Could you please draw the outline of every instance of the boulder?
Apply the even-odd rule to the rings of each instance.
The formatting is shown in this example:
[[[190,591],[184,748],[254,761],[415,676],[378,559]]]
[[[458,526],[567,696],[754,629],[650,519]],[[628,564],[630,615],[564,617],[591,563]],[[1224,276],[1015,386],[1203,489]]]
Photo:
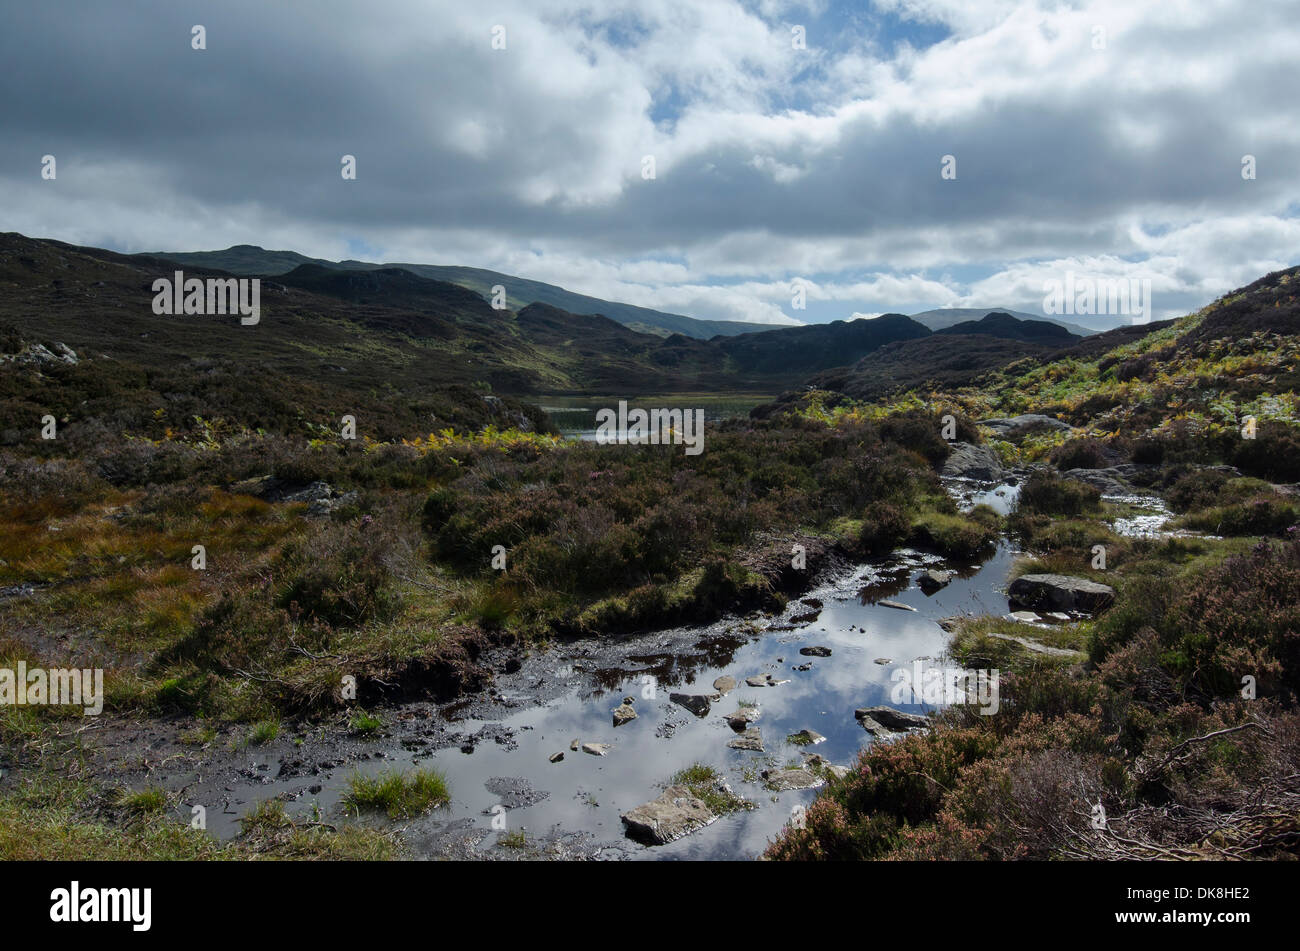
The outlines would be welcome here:
[[[660,796],[621,815],[628,836],[650,845],[662,845],[702,828],[716,820],[717,816],[709,808],[705,802],[697,797],[685,785],[674,785],[668,787]]]
[[[1111,587],[1082,578],[1055,574],[1030,574],[1014,579],[1009,588],[1009,597],[1013,605],[1022,606],[1038,610],[1063,612],[1080,611],[1092,614],[1104,610],[1114,601],[1115,592]]]
[[[941,475],[946,478],[959,478],[982,482],[997,482],[1005,480],[1007,473],[996,451],[989,447],[954,441],[951,446],[949,455],[942,468]]]
[[[926,728],[931,724],[927,716],[902,712],[890,707],[881,705],[868,708],[860,708],[855,710],[854,717],[860,721],[869,718],[890,730],[901,731],[917,728]]]
[[[929,569],[921,574],[917,580],[920,588],[927,596],[933,594],[950,583],[953,577],[953,572],[934,569]]]
[[[1067,432],[1073,430],[1070,425],[1052,417],[1040,414],[1023,414],[1012,417],[987,419],[978,421],[979,425],[989,428],[998,436],[1004,438],[1010,435],[1020,435],[1036,430],[1051,430]]]

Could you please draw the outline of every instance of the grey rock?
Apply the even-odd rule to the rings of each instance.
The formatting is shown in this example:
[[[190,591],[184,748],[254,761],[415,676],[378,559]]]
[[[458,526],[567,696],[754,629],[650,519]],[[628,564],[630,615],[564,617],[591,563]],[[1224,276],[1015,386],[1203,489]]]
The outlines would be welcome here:
[[[815,788],[825,784],[825,779],[812,770],[797,767],[763,770],[761,776],[768,788],[777,791]]]
[[[791,735],[791,740],[801,745],[816,745],[826,741],[826,737],[810,729],[805,729]]]
[[[1013,606],[1021,606],[1039,610],[1066,612],[1077,611],[1096,613],[1110,606],[1114,600],[1115,592],[1111,587],[1082,578],[1052,574],[1030,574],[1014,579],[1009,588],[1009,596]]]
[[[832,651],[829,647],[817,645],[800,648],[799,653],[804,656],[827,657],[832,656]]]
[[[1000,437],[1011,435],[1020,435],[1035,430],[1051,430],[1067,432],[1073,430],[1070,425],[1052,417],[1040,414],[1022,414],[1014,417],[992,418],[978,421],[980,425],[991,429]]]
[[[737,682],[732,676],[724,675],[717,678],[713,683],[713,687],[720,694],[724,696],[736,688]]]
[[[613,725],[617,727],[637,718],[638,715],[632,705],[625,701],[612,711]]]
[[[918,585],[925,594],[930,595],[941,589],[950,583],[953,577],[953,572],[934,569],[929,569],[921,574],[918,579]]]
[[[927,716],[902,712],[887,706],[880,705],[872,707],[855,709],[854,715],[856,719],[861,720],[868,718],[889,729],[897,731],[927,727],[931,724]]]
[[[749,727],[740,735],[727,742],[727,746],[734,749],[765,752],[760,729],[756,727]]]
[[[983,482],[993,482],[1002,481],[1007,474],[996,451],[989,447],[960,442],[951,443],[950,453],[942,468],[941,475],[947,478],[960,478]]]
[[[705,695],[697,695],[678,693],[673,693],[669,697],[670,701],[685,708],[698,717],[704,717],[709,713],[711,706],[709,697]]]
[[[611,744],[607,744],[592,742],[582,743],[581,748],[583,752],[593,755],[600,756],[604,756],[613,748]]]
[[[902,603],[891,600],[880,600],[875,603],[881,606],[906,611],[915,612],[916,608],[910,606]]]
[[[697,797],[685,785],[674,785],[668,787],[660,796],[621,815],[627,834],[633,838],[651,845],[662,845],[695,831],[715,821],[717,817],[709,808],[705,802]]]

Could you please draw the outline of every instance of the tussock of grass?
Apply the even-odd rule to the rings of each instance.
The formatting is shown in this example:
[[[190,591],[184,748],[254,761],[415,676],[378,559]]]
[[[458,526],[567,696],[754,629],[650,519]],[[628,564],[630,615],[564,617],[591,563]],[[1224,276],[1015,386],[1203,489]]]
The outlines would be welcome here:
[[[670,781],[670,785],[684,785],[698,798],[702,800],[715,815],[724,815],[743,809],[750,809],[754,807],[752,803],[720,787],[721,775],[712,767],[698,762],[676,772]]]
[[[383,811],[391,818],[413,817],[449,802],[450,796],[444,777],[435,770],[417,769],[407,773],[388,771],[375,776],[355,774],[349,779],[350,792],[343,798],[344,806],[357,811]]]

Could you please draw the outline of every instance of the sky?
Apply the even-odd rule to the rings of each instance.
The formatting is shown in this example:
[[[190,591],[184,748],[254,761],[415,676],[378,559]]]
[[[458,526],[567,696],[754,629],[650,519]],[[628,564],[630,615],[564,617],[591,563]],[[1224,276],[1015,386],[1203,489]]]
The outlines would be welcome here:
[[[1184,314],[1270,271],[1300,263],[1300,20],[1294,0],[1022,0],[574,0],[223,2],[65,0],[0,6],[0,230],[126,251],[208,250],[246,243],[326,258],[477,266],[557,284],[578,292],[702,318],[793,324],[943,307],[1009,307],[1042,314],[1052,283],[1131,281],[1151,289],[1148,313],[1077,319],[1099,326]],[[343,178],[343,155],[355,156],[356,179]]]

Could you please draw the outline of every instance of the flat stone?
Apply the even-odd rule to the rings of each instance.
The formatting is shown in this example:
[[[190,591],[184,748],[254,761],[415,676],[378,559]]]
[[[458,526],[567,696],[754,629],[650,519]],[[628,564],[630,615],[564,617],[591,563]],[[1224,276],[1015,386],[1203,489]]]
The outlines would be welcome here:
[[[1081,658],[1086,656],[1080,652],[1048,646],[1030,639],[998,633],[991,633],[987,636],[992,638],[1015,643],[1031,652],[1044,655],[1051,656],[1074,658]]]
[[[876,603],[877,605],[900,610],[915,612],[918,609],[905,604],[891,600],[881,600]]]
[[[878,665],[887,665],[892,663],[892,658],[877,658],[873,661]]]
[[[1038,623],[1042,620],[1037,613],[1028,611],[1017,611],[1009,613],[1008,618],[1012,620],[1024,623]]]
[[[669,697],[670,701],[684,707],[699,718],[707,715],[712,707],[708,696],[677,693],[673,693]]]
[[[826,741],[826,737],[810,729],[805,728],[790,736],[791,741],[803,745],[816,745]]]
[[[761,773],[761,777],[769,788],[775,791],[780,791],[815,788],[824,785],[825,781],[823,777],[810,770],[797,767],[766,770]]]
[[[831,648],[819,645],[800,648],[799,653],[804,656],[827,657],[831,656],[832,652]]]
[[[593,755],[600,756],[605,756],[613,747],[609,744],[590,742],[583,743],[581,748],[583,752]]]
[[[724,675],[717,678],[713,683],[713,687],[720,694],[724,696],[737,687],[737,682],[732,676]]]
[[[775,678],[769,673],[756,675],[746,678],[746,685],[753,687],[771,687],[790,682],[787,680],[779,680]]]
[[[564,752],[560,751],[552,754],[549,758],[549,762],[554,763],[562,761],[564,758]]]
[[[760,729],[756,727],[749,727],[740,735],[727,742],[727,746],[734,749],[765,752]]]
[[[685,785],[674,785],[667,788],[660,796],[621,815],[627,834],[633,838],[651,845],[662,845],[698,830],[715,821],[717,817],[709,808],[705,802],[697,797]]]
[[[854,713],[855,718],[859,720],[870,718],[889,729],[900,731],[915,728],[925,728],[931,725],[928,717],[921,715],[902,712],[887,706],[880,705],[867,708],[857,708]]]

